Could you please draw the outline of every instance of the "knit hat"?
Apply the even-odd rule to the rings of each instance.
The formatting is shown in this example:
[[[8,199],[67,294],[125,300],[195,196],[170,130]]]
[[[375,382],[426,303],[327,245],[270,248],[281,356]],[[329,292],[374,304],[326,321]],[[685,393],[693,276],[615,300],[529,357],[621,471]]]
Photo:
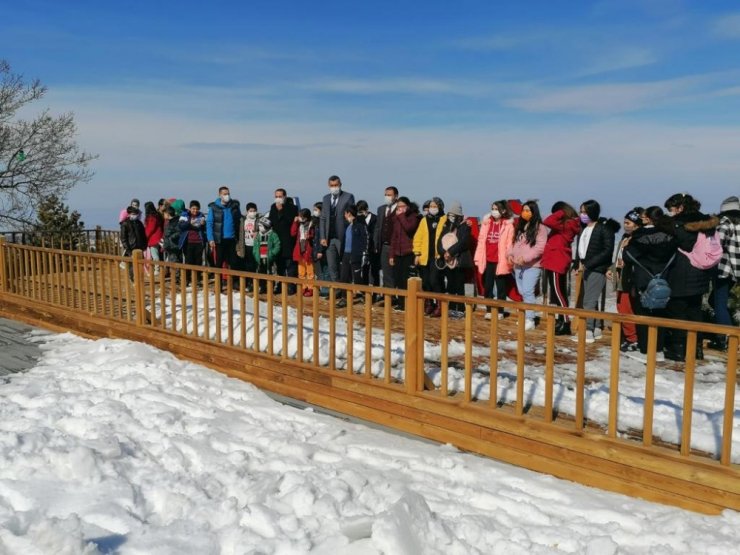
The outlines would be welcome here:
[[[447,210],[447,214],[462,216],[463,212],[461,204],[459,201],[452,201],[449,206]]]
[[[258,224],[259,226],[263,226],[266,230],[268,230],[272,228],[272,224],[269,218],[265,217],[263,217],[259,219]]]
[[[642,223],[641,216],[636,210],[631,210],[625,215],[624,219],[632,222],[639,225]]]
[[[732,196],[727,198],[723,201],[721,205],[720,212],[724,212],[732,210],[740,210],[740,199],[736,196]]]

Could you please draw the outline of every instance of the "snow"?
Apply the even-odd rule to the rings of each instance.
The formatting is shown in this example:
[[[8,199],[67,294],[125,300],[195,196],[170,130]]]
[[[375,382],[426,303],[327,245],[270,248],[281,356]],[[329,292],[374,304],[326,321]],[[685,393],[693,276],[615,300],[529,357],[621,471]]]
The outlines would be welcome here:
[[[700,362],[696,367],[692,412],[691,447],[719,458],[722,443],[722,429],[725,389],[725,363],[708,355],[708,360]],[[659,365],[656,372],[653,424],[653,437],[678,445],[682,439],[685,373],[674,371],[672,365]],[[645,386],[645,364],[634,356],[621,358],[618,409],[618,431],[623,434],[643,428]],[[603,347],[587,362],[584,414],[590,421],[606,426],[608,422],[610,361],[609,345],[603,340]],[[553,399],[555,412],[573,415],[576,411],[576,364],[558,361],[558,356],[575,356],[576,343],[565,342],[556,353]],[[240,345],[242,318],[246,329],[246,347],[254,350],[254,301],[247,297],[244,316],[240,311],[238,294],[234,294],[232,313],[227,310],[226,294],[220,296],[221,312],[221,341],[226,343],[229,324],[233,329],[234,344]],[[496,388],[498,402],[515,403],[516,385],[515,341],[500,340],[499,349],[512,355],[499,361]],[[303,353],[305,361],[313,361],[313,335],[319,333],[319,365],[328,366],[330,337],[328,317],[320,317],[318,331],[314,330],[312,317],[303,316]],[[259,319],[260,351],[267,352],[268,329],[272,331],[274,353],[283,353],[283,307],[273,306],[272,327],[268,326],[268,305],[261,301],[258,311]],[[472,378],[473,398],[480,400],[489,400],[490,385],[489,346],[481,344],[471,348],[475,362]],[[546,385],[544,365],[527,361],[524,385],[526,403],[544,406]],[[364,320],[356,318],[353,324],[353,371],[359,375],[365,372],[365,335]],[[335,321],[336,333],[335,339],[336,369],[347,369],[348,345],[347,319],[339,316]],[[441,384],[441,350],[438,342],[425,341],[425,370],[438,388]],[[391,334],[390,374],[396,381],[404,378],[404,338],[398,334]],[[196,303],[198,328],[194,329],[191,290],[188,289],[185,325],[188,332],[205,337],[203,292],[198,292]],[[385,338],[383,329],[372,329],[372,376],[381,377],[385,374],[384,361]],[[296,358],[298,346],[297,310],[290,306],[287,311],[287,358]],[[740,464],[740,388],[736,386],[733,423],[732,462]],[[448,391],[463,391],[465,382],[463,369],[451,363],[448,367]],[[209,339],[216,341],[216,297],[211,293],[209,301]],[[465,343],[453,340],[448,344],[448,357],[462,360],[465,350]],[[182,329],[183,306],[178,295],[175,306],[175,329]],[[166,327],[172,327],[172,305],[167,298],[164,305]],[[544,354],[542,345],[528,344],[525,349],[528,354]],[[153,312],[160,316],[162,308],[157,298]],[[608,297],[606,309],[613,308],[613,297]]]
[[[732,510],[712,518],[596,490],[461,452],[450,446],[431,444],[280,404],[249,384],[227,377],[144,344],[106,339],[91,341],[68,334],[35,333],[31,338],[42,347],[43,357],[33,369],[6,379],[0,386],[0,553],[69,554],[86,553],[156,554],[281,553],[351,554],[588,553],[734,553],[740,539],[740,515]]]

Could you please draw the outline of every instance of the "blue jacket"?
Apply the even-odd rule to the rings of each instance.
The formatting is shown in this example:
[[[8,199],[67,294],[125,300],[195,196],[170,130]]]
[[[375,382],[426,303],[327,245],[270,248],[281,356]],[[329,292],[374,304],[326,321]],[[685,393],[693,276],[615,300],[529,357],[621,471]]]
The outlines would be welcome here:
[[[191,216],[189,210],[186,210],[181,213],[178,223],[180,230],[179,246],[182,250],[187,243],[188,233],[191,231],[197,231],[199,234],[204,245],[207,241],[205,230],[205,216],[199,211],[196,217],[196,225],[191,225]]]
[[[241,216],[239,200],[230,199],[226,206],[222,205],[220,197],[210,204],[206,222],[206,233],[208,241],[213,241],[219,244],[223,238],[238,239],[238,227]]]
[[[369,243],[368,238],[368,230],[365,219],[362,217],[356,217],[351,227],[351,240],[352,242],[350,254],[350,262],[353,264],[365,264],[365,262],[369,260],[367,256]]]

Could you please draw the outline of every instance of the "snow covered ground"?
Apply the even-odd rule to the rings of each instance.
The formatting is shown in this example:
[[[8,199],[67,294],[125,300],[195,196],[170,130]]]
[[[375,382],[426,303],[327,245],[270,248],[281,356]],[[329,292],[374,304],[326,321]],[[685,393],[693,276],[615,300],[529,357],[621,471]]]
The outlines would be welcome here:
[[[706,360],[696,368],[692,413],[691,447],[719,458],[722,442],[722,428],[725,388],[725,364],[718,360]],[[656,373],[653,431],[655,437],[674,444],[680,444],[683,421],[684,389],[684,373],[675,371],[673,363],[659,366]],[[618,430],[622,433],[642,429],[645,391],[645,364],[623,355],[620,365],[618,416]],[[608,423],[610,356],[609,342],[605,341],[598,355],[588,361],[586,368],[585,417],[604,426]],[[232,314],[227,313],[227,295],[221,295],[221,338],[226,343],[228,326],[232,325],[235,343],[239,345],[242,317],[245,321],[247,348],[254,349],[254,302],[248,297],[244,316],[240,313],[238,297],[235,293]],[[556,359],[553,399],[554,409],[560,413],[575,415],[576,363],[561,363]],[[511,352],[511,357],[500,360],[496,386],[498,402],[515,403],[516,387],[515,341],[502,341],[498,343],[500,350]],[[490,388],[489,346],[481,344],[473,346],[473,356],[478,362],[473,369],[472,384],[473,398],[481,400],[489,399]],[[267,303],[261,302],[259,308],[260,349],[266,352],[268,334],[272,333],[274,353],[281,353],[283,348],[282,321],[282,307],[273,307],[273,326],[268,328]],[[527,362],[524,387],[526,403],[543,406],[545,398],[545,364]],[[425,369],[437,386],[441,384],[441,350],[438,342],[426,341],[425,346]],[[353,368],[356,373],[365,373],[365,356],[364,321],[355,319],[353,341]],[[336,368],[347,368],[347,322],[342,310],[336,320]],[[378,378],[384,375],[384,359],[385,337],[382,329],[373,329],[371,373]],[[391,337],[391,373],[395,380],[404,380],[404,337],[394,333]],[[740,464],[740,388],[736,388],[734,410],[732,461]],[[330,336],[328,319],[322,316],[319,321],[319,365],[328,366]],[[287,357],[297,357],[297,311],[292,307],[288,309]],[[312,361],[314,328],[312,317],[303,317],[304,359]],[[451,392],[463,390],[465,380],[462,368],[448,365],[448,388]],[[211,294],[209,302],[210,340],[216,340],[215,297]],[[190,291],[187,296],[185,327],[190,334],[195,331]],[[197,301],[198,336],[204,336],[204,305],[201,291]],[[458,341],[450,341],[448,351],[449,357],[463,359],[465,344]],[[175,306],[177,330],[183,326],[183,309],[178,295]],[[565,340],[558,350],[561,355],[575,355],[575,344]],[[531,354],[544,355],[544,346],[529,343],[525,350]],[[166,326],[171,327],[172,306],[167,298],[164,308]],[[161,314],[160,300],[156,300],[155,314]]]
[[[599,491],[460,452],[451,447],[425,443],[277,403],[253,387],[140,343],[106,339],[90,341],[67,334],[36,333],[32,338],[43,348],[42,360],[30,371],[7,378],[0,386],[0,553],[34,554],[120,553],[127,554],[312,553],[392,554],[551,553],[732,553],[740,543],[740,513],[729,511],[713,518]]]

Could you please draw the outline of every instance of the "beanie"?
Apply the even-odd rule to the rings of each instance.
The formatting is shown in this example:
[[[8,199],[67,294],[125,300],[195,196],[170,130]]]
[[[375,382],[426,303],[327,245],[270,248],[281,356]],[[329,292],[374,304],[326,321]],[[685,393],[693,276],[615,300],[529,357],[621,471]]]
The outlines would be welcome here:
[[[724,212],[732,210],[740,210],[740,201],[737,196],[732,196],[727,198],[723,201],[721,205],[720,212]]]
[[[452,201],[447,209],[447,213],[453,215],[462,216],[463,212],[461,204],[459,201]]]

